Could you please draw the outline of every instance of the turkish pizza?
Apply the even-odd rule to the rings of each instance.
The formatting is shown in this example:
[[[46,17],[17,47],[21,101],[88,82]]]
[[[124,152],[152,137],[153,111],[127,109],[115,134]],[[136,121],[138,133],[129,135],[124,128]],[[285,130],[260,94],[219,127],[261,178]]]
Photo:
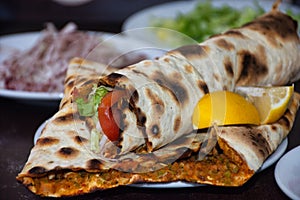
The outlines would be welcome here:
[[[275,122],[268,124],[229,125],[220,127],[199,129],[193,126],[192,119],[193,110],[199,100],[206,94],[221,90],[234,91],[236,87],[247,86],[283,86],[291,84],[300,79],[300,42],[297,30],[297,23],[292,18],[278,10],[277,2],[271,11],[239,28],[232,29],[214,36],[199,44],[179,47],[154,60],[145,60],[121,69],[118,69],[80,58],[73,58],[70,62],[65,80],[64,97],[60,104],[59,111],[48,121],[31,152],[25,166],[16,178],[36,195],[57,197],[78,195],[135,183],[164,183],[180,181],[198,184],[207,184],[219,186],[241,186],[246,182],[259,170],[266,159],[272,154],[291,131],[300,102],[300,95],[294,92],[284,114]]]

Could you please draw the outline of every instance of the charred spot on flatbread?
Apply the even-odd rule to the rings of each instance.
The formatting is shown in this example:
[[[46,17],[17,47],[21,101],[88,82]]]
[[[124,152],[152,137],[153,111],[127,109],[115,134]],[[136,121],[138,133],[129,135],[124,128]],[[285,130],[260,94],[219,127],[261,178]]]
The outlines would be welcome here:
[[[66,86],[64,87],[69,89],[73,88],[74,84],[75,86],[75,79],[74,81],[73,77],[68,77],[70,78],[66,79],[65,83],[67,84],[65,84]]]
[[[37,166],[32,168],[28,171],[29,174],[33,176],[45,174],[47,171],[47,169],[41,166]]]
[[[145,60],[144,62],[143,60],[143,65],[146,67],[151,67],[153,63],[151,61],[147,60]]]
[[[213,77],[215,81],[216,80],[218,82],[220,82],[222,77],[218,74],[217,73],[213,73]]]
[[[147,73],[143,72],[139,70],[133,69],[132,72],[136,73],[134,74],[139,74],[145,77],[146,79],[148,77]]]
[[[74,80],[78,77],[75,75],[71,75],[67,77],[66,76],[65,83],[69,84],[70,82],[74,83]],[[67,85],[66,85],[67,87],[69,86]]]
[[[165,105],[163,101],[158,95],[153,92],[148,88],[146,88],[146,95],[149,99],[151,101],[151,105],[152,105],[158,115],[163,114],[165,111]]]
[[[67,113],[64,115],[56,117],[58,118],[53,119],[53,123],[56,124],[68,123],[72,123],[74,119],[74,113]]]
[[[194,72],[194,69],[192,65],[188,64],[184,65],[184,68],[186,73],[190,73],[190,74]]]
[[[278,128],[276,125],[272,124],[270,128],[272,128],[270,129],[275,132],[279,129]]]
[[[176,72],[175,72],[171,74],[171,77],[174,77],[172,78],[178,81],[178,82],[182,80],[183,78],[181,74],[182,73]]]
[[[76,158],[79,153],[80,152],[76,149],[72,147],[63,147],[59,149],[56,153],[57,156],[60,157],[64,158],[65,159],[72,159]]]
[[[77,136],[74,137],[74,141],[75,143],[80,145],[85,143],[88,142],[88,139],[85,138],[77,135]]]
[[[60,104],[60,108],[62,108],[71,103],[72,101],[72,99],[63,99]]]
[[[106,76],[101,78],[98,83],[98,86],[104,85],[105,86],[114,87],[116,84],[123,76],[124,75],[116,73],[112,73]]]
[[[99,170],[103,169],[104,166],[102,162],[98,159],[92,159],[88,161],[87,164],[87,170]]]
[[[228,30],[230,31],[226,31],[224,34],[224,35],[231,36],[243,39],[243,38],[247,37],[243,35],[240,31],[236,30]]]
[[[160,129],[158,125],[156,124],[155,124],[151,126],[151,135],[154,137],[158,137],[156,136],[160,137]]]
[[[135,89],[134,91],[130,97],[129,100],[129,105],[127,101],[122,101],[121,110],[128,109],[135,114],[137,121],[137,125],[140,127],[144,127],[147,119],[146,116],[146,115],[140,108],[136,106],[137,102],[138,102],[139,96],[138,92]],[[124,119],[127,116],[123,116]]]
[[[288,39],[292,37],[297,39],[297,30],[298,24],[297,26],[297,21],[293,20],[291,17],[280,12],[273,12],[262,18],[259,19],[261,20],[256,20],[247,24],[243,26],[258,32],[264,35],[271,41],[274,36],[278,36],[283,40]]]
[[[50,146],[58,143],[59,141],[59,139],[52,137],[42,137],[38,139],[36,143],[36,145],[41,146]]]
[[[258,147],[256,148],[260,151],[259,152],[263,158],[266,158],[269,154],[270,156],[271,150],[266,139],[263,137],[261,133],[254,133],[250,131],[249,134],[250,139],[251,137],[252,145],[256,147]]]
[[[140,108],[137,108],[135,111],[135,113],[137,117],[137,124],[140,128],[141,127],[145,126],[145,124],[147,120],[146,114],[142,112]]]
[[[166,77],[162,72],[158,71],[157,70],[151,78],[155,81],[161,86],[162,90],[164,90],[166,89],[171,92],[171,93],[174,97],[175,102],[177,102],[183,105],[188,102],[188,93],[186,87],[176,80],[176,78],[171,76],[170,77]]]
[[[139,99],[139,95],[137,91],[138,90],[134,90],[134,91],[130,96],[129,101],[131,105],[135,105],[138,101]]]
[[[199,58],[203,57],[207,57],[209,50],[210,49],[206,46],[203,46],[196,44],[192,45],[188,45],[180,47],[172,51],[176,52],[180,52],[179,53],[187,58],[191,58],[195,56],[199,57]]]
[[[217,46],[225,50],[230,51],[235,49],[234,43],[233,45],[231,42],[230,42],[222,38],[215,41],[215,42]]]
[[[286,116],[283,116],[279,121],[280,124],[286,127],[290,127],[291,125],[290,121],[289,120]]]
[[[251,129],[249,126],[247,137],[249,137],[252,144],[254,148],[255,146],[263,158],[266,158],[269,154],[270,156],[271,151],[270,147],[265,137],[263,137],[261,132],[256,129]]]
[[[233,77],[234,77],[233,65],[230,58],[229,57],[225,57],[223,62],[224,64],[227,75],[232,78]]]
[[[181,125],[181,117],[179,116],[177,116],[174,121],[173,130],[175,133],[178,131]]]
[[[259,58],[257,55],[259,54],[254,54],[247,50],[241,50],[238,54],[239,63],[237,64],[241,66],[240,68],[241,70],[239,78],[237,82],[239,84],[243,84],[243,85],[256,82],[261,78],[262,78],[268,74],[268,69],[266,61],[264,56],[264,52],[260,50],[260,54]]]
[[[293,124],[293,114],[290,109],[289,107],[285,112],[285,114],[280,118],[281,119],[277,122],[281,125],[287,128],[291,128]],[[294,95],[298,95],[299,96],[298,94],[294,94]]]
[[[207,84],[202,80],[198,80],[197,83],[198,81],[198,86],[200,90],[201,91],[205,94],[210,92],[209,91]]]
[[[168,58],[163,58],[163,61],[167,63],[170,63],[170,59]]]

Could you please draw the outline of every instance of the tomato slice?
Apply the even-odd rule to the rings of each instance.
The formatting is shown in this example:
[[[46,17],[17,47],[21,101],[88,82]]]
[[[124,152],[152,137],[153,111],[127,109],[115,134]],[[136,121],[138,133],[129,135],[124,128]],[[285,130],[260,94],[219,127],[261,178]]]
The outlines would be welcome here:
[[[120,130],[118,125],[120,124],[121,113],[120,112],[112,111],[114,103],[115,105],[125,93],[124,91],[118,90],[114,90],[114,91],[107,93],[103,98],[99,106],[98,107],[98,116],[101,127],[104,133],[108,138],[109,140],[113,141],[117,141],[119,138],[119,134]]]

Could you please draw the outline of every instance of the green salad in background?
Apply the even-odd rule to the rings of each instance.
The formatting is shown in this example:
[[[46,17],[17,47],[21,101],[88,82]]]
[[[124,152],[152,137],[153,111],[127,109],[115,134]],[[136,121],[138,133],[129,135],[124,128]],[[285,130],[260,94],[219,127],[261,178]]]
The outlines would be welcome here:
[[[240,26],[246,23],[251,21],[265,12],[263,8],[259,6],[257,2],[254,1],[254,7],[245,7],[242,9],[238,9],[225,5],[218,7],[212,5],[211,1],[205,1],[197,3],[194,9],[189,12],[184,14],[180,13],[173,19],[169,18],[154,17],[151,21],[151,26],[164,28],[169,29],[180,32],[196,41],[197,42],[201,42],[206,39],[212,35],[223,32],[229,29]],[[170,36],[171,32],[160,30],[159,29],[156,33],[160,40],[167,40]],[[300,20],[300,13],[295,14],[290,10],[285,11],[299,22]],[[179,43],[183,44],[187,41],[178,41]]]

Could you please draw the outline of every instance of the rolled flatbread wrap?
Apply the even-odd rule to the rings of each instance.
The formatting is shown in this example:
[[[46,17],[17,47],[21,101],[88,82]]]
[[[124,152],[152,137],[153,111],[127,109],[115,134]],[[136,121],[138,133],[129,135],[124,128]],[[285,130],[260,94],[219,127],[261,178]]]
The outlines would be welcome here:
[[[200,44],[184,46],[169,52],[162,57],[154,61],[146,60],[118,71],[100,79],[99,85],[104,85],[116,90],[126,90],[129,94],[126,100],[129,106],[119,105],[119,109],[123,114],[120,142],[121,151],[125,153],[146,144],[149,153],[175,140],[185,134],[193,130],[191,118],[194,108],[199,99],[206,93],[221,90],[234,91],[236,86],[271,86],[286,85],[300,79],[300,69],[299,38],[297,32],[297,24],[293,19],[274,8],[272,11],[243,26],[212,37]]]

